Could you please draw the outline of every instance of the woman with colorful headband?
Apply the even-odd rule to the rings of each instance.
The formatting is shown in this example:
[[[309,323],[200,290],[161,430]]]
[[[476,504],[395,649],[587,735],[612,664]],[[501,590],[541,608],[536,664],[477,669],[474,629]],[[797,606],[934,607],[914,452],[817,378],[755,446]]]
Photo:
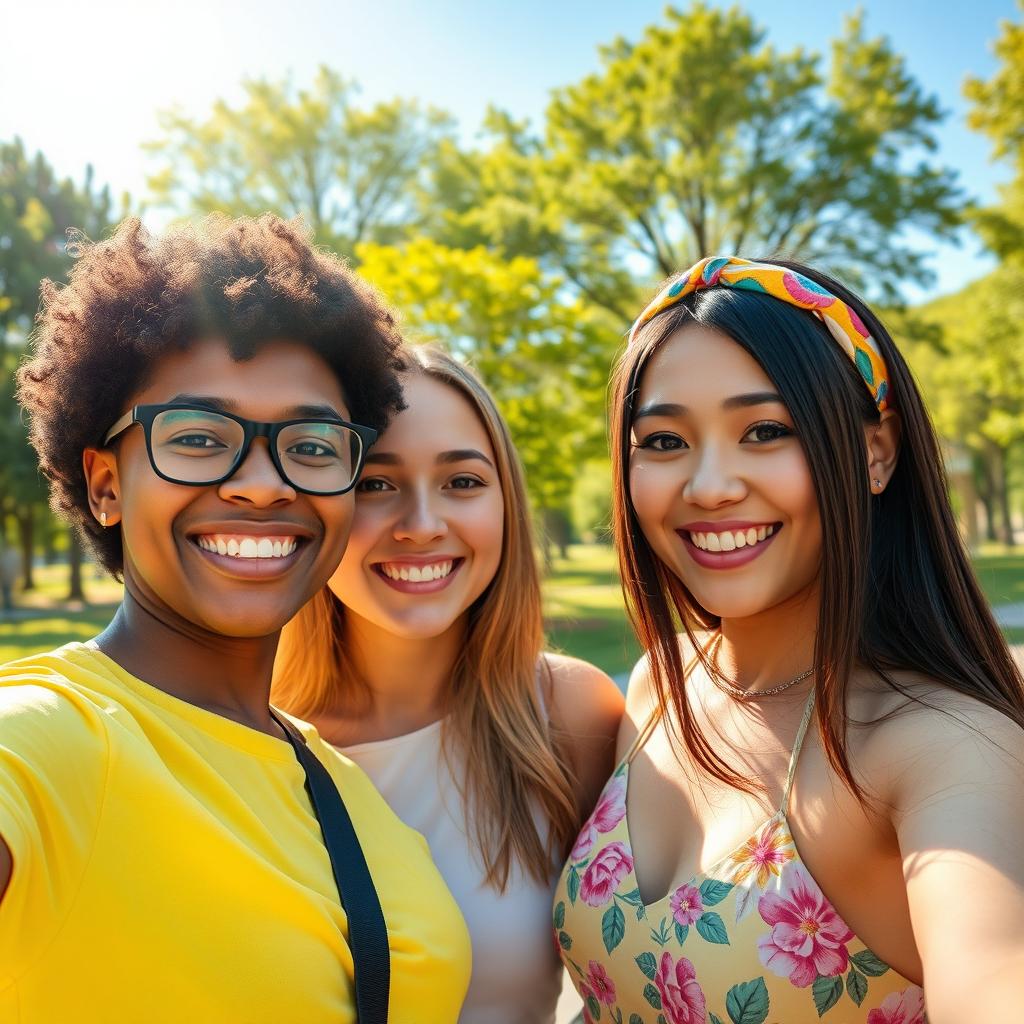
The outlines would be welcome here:
[[[647,654],[632,674],[616,769],[570,856],[557,891],[553,919],[562,954],[593,1020],[691,1022],[917,1024],[930,1023],[1019,1020],[1019,981],[1024,974],[1024,686],[972,573],[949,505],[938,444],[907,366],[878,318],[842,285],[804,266],[707,259],[673,280],[638,319],[613,379],[612,435],[617,539],[627,596]]]

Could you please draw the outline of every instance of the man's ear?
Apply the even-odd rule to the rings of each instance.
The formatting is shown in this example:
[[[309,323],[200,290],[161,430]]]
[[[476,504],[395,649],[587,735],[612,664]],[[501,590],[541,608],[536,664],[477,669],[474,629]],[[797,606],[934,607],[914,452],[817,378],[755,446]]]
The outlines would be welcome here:
[[[121,510],[120,491],[117,462],[114,453],[108,449],[85,448],[82,455],[82,464],[86,481],[89,504],[95,518],[105,527],[113,526],[121,521]]]
[[[881,421],[877,424],[873,424],[865,428],[869,477],[872,493],[879,494],[884,490],[892,476],[898,459],[901,436],[901,421],[899,415],[895,410],[887,409],[881,413]]]

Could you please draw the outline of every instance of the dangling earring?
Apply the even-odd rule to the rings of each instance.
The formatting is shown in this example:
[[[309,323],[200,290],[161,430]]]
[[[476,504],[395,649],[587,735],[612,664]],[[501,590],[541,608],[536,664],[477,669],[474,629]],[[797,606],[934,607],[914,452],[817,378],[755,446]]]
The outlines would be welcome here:
[[[105,528],[107,525],[107,514],[105,511],[101,511],[100,516],[100,522],[101,526]]]

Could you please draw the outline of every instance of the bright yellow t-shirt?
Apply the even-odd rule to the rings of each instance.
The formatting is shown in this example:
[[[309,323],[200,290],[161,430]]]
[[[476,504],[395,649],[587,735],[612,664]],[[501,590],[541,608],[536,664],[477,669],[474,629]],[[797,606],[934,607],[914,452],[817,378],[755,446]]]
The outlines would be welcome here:
[[[288,743],[185,703],[129,675],[92,646],[73,645],[0,667],[0,834],[13,852],[14,872],[0,907],[0,1020],[5,1024],[115,1024],[168,1022],[242,1024],[297,1022],[345,1024],[354,1020],[351,956],[346,941],[347,927],[320,829],[304,787],[304,775]],[[328,768],[348,808],[380,896],[391,945],[390,1024],[451,1024],[456,1021],[470,975],[470,941],[461,916],[431,860],[425,840],[396,818],[361,770],[321,741],[312,728],[300,723],[313,751]]]

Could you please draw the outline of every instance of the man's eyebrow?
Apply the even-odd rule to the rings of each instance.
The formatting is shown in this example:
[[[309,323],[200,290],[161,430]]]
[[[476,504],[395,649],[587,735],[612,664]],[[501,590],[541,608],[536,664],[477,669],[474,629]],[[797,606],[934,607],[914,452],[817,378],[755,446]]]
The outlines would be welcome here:
[[[239,404],[233,401],[214,396],[207,396],[183,393],[176,395],[168,401],[172,404],[192,405],[221,412],[227,412],[239,415]],[[343,419],[339,412],[330,404],[302,404],[285,409],[280,419]]]
[[[729,397],[721,402],[721,407],[727,411],[766,404],[785,404],[781,396],[774,392],[753,392]],[[684,416],[689,412],[688,407],[675,403],[650,403],[641,407],[634,416],[634,420],[654,416],[670,418]]]
[[[448,464],[471,460],[479,460],[483,462],[493,469],[493,463],[487,456],[478,450],[474,449],[458,449],[443,452],[438,455],[436,460],[438,464]]]

